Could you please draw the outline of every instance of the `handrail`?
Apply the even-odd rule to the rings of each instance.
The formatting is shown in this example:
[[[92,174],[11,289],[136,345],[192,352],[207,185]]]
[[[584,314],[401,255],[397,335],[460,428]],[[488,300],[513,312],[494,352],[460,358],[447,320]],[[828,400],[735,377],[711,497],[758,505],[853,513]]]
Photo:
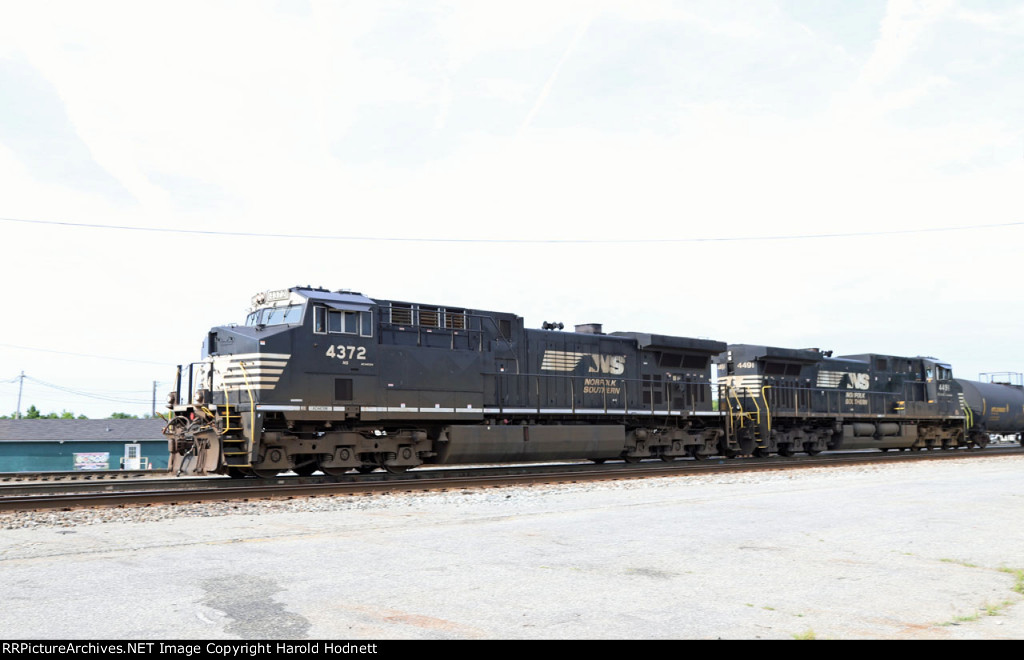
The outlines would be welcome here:
[[[762,399],[765,404],[765,410],[767,426],[767,429],[770,433],[771,427],[771,416],[769,403],[766,394],[766,390],[772,388],[773,386],[768,385],[762,387],[761,392]]]
[[[239,361],[239,365],[242,371],[246,384],[247,391],[250,402],[250,438],[255,438],[255,411],[256,407],[254,401],[252,390],[248,375],[244,365],[244,361]]]
[[[495,371],[482,374],[487,379],[494,379],[495,393],[499,395],[498,408],[513,407],[506,398],[516,391],[521,399],[518,406],[538,411],[544,407],[543,392],[557,391],[560,400],[568,393],[570,401],[563,407],[575,414],[580,407],[580,401],[584,399],[593,407],[601,409],[605,413],[628,414],[637,410],[649,412],[654,415],[672,415],[702,411],[701,400],[710,411],[714,394],[712,382],[697,378],[659,383],[652,381],[607,374],[517,373]],[[648,403],[634,402],[630,396],[649,392],[653,395]],[[599,387],[604,390],[586,393],[581,389],[585,381],[592,380],[601,381],[593,384],[595,390]],[[682,406],[676,406],[673,397],[673,386],[682,386],[678,394],[685,400]],[[662,394],[663,403],[655,403],[655,394]],[[698,388],[706,388],[703,394]]]

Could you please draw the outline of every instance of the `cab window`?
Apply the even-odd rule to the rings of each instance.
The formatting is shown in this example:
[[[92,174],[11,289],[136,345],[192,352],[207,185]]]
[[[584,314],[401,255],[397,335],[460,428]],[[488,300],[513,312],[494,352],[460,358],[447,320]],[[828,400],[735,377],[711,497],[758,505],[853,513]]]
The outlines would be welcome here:
[[[367,311],[335,310],[327,310],[327,332],[332,333],[371,336],[371,312]]]

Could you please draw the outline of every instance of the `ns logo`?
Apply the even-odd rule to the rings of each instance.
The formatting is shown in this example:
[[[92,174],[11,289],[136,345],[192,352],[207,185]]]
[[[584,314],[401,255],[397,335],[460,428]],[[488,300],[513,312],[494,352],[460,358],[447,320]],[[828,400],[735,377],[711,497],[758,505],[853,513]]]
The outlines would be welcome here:
[[[850,389],[867,390],[870,386],[870,375],[867,373],[849,373],[849,382],[847,386]]]
[[[542,356],[541,370],[564,372],[572,372],[583,362],[584,358],[588,358],[587,373],[599,373],[611,375],[620,375],[624,373],[626,356],[620,355],[605,355],[547,349]]]
[[[593,354],[589,356],[593,359],[593,363],[588,370],[589,373],[601,373],[613,375],[620,375],[624,373],[625,365],[625,356],[611,356],[605,355]]]

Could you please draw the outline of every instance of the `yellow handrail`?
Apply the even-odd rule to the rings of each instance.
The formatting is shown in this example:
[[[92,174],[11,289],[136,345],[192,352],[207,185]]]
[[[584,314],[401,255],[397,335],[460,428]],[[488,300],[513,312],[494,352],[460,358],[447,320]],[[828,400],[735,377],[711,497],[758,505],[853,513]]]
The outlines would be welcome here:
[[[245,380],[247,392],[250,402],[250,438],[253,439],[255,431],[255,406],[252,391],[247,372],[244,366],[244,361],[239,361],[239,365],[242,371]]]
[[[757,400],[757,395],[750,397],[754,404],[756,409],[756,415],[754,419],[755,424],[759,426],[761,418],[761,413],[760,406]]]
[[[736,403],[737,410],[739,411],[739,415],[741,422],[741,429],[743,425],[742,421],[748,414],[744,412],[742,404],[736,392],[735,388],[729,386],[728,389],[729,393],[731,393]]]
[[[765,403],[765,410],[767,425],[767,430],[770,431],[771,429],[771,420],[770,409],[765,390],[770,388],[773,386],[763,386],[761,390],[761,396]]]

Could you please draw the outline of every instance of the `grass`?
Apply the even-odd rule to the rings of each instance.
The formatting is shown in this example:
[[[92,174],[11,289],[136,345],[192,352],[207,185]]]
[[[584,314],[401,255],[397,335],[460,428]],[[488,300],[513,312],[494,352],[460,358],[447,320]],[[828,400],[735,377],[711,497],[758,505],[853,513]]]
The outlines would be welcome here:
[[[979,620],[983,616],[998,616],[1002,614],[1004,609],[1014,604],[1012,601],[1007,600],[997,604],[986,603],[982,608],[973,614],[956,616],[950,621],[938,625],[945,626],[954,625],[971,622]]]
[[[940,624],[944,626],[976,621],[983,616],[998,616],[1003,614],[1005,609],[1016,603],[1010,600],[1005,600],[997,604],[985,603],[975,614],[958,616],[948,622]],[[1015,576],[1011,590],[1016,593],[1024,595],[1024,569],[1016,569],[1005,567],[1001,567],[995,570]],[[959,560],[944,558],[939,560],[946,563],[951,563],[970,568],[982,568],[975,564]]]
[[[813,640],[817,639],[816,634],[812,629],[808,629],[803,633],[793,635],[793,639],[800,640]]]
[[[995,605],[987,604],[982,608],[987,616],[994,616],[1001,615],[1003,609],[1013,604],[1011,601],[1007,600]]]
[[[950,621],[940,625],[954,625],[956,624],[970,622],[978,620],[980,617],[980,613],[977,612],[971,615],[963,615],[955,617]]]
[[[1005,567],[1001,567],[997,570],[1001,572],[1007,573],[1015,576],[1015,583],[1012,589],[1016,593],[1024,595],[1024,569],[1013,569]]]

